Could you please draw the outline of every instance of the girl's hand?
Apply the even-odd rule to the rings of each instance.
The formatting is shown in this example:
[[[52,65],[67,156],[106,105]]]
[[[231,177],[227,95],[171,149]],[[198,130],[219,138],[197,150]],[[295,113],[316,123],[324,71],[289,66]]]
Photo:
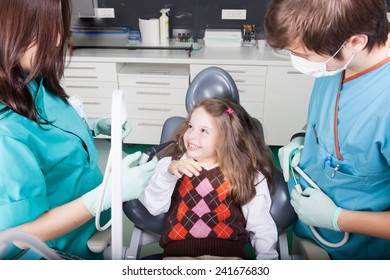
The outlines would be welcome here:
[[[199,173],[202,169],[202,167],[193,159],[182,159],[180,160],[174,160],[169,164],[168,169],[169,173],[178,177],[179,178],[181,178],[183,174],[187,175],[188,177],[192,177],[193,175],[197,176],[201,173]]]

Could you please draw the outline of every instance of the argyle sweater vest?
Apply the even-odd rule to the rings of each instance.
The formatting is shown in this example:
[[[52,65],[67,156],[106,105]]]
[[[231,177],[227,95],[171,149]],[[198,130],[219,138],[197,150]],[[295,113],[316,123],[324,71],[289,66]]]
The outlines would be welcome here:
[[[160,241],[160,245],[164,250],[163,257],[170,257],[211,255],[216,256],[233,256],[248,259],[245,246],[248,241],[248,233],[245,227],[246,221],[242,213],[241,207],[234,204],[228,193],[229,186],[224,177],[219,167],[209,170],[202,169],[199,176],[188,177],[184,175],[177,183],[174,190],[164,232],[162,234]]]

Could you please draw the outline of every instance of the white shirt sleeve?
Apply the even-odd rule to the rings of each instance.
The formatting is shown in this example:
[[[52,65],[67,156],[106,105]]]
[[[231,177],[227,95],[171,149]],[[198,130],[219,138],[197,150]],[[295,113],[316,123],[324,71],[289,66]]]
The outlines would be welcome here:
[[[276,246],[278,237],[276,225],[270,213],[271,205],[271,199],[267,182],[263,175],[259,172],[258,182],[261,181],[256,187],[256,196],[246,204],[242,206],[242,210],[247,223],[246,229],[249,233],[250,240],[256,255],[256,259],[278,259],[278,253],[276,250]]]
[[[175,175],[170,174],[168,171],[168,167],[172,160],[170,156],[159,160],[154,173],[145,189],[144,194],[138,199],[148,210],[151,214],[155,216],[168,211],[171,203],[172,194],[178,179]]]

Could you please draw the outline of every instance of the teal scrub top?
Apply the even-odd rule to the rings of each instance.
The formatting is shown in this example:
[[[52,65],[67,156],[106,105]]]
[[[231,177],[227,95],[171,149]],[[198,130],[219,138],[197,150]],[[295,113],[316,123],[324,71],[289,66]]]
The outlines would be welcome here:
[[[366,73],[346,80],[341,85],[336,128],[334,123],[336,102],[342,74],[316,79],[309,107],[307,127],[307,131],[299,165],[309,176],[339,207],[350,210],[369,211],[390,211],[390,59]],[[351,233],[349,240],[345,245],[339,248],[330,248],[322,244],[316,239],[307,225],[299,221],[294,227],[295,232],[299,237],[312,239],[327,251],[332,259],[390,259],[390,241],[360,234]],[[339,242],[343,237],[345,233],[319,228],[318,232],[327,240],[331,242]],[[300,179],[303,188],[310,187],[304,179]],[[294,182],[290,178],[289,185],[290,191],[294,186]]]
[[[97,164],[98,156],[91,133],[86,123],[71,106],[45,89],[41,81],[32,81],[28,85],[35,101],[36,108],[40,115],[51,123],[40,125],[10,110],[0,114],[0,222],[0,230],[14,227],[35,220],[48,210],[69,202],[81,196],[101,183],[102,175]],[[93,254],[86,246],[87,241],[95,231],[94,218],[79,228],[63,236],[47,242],[50,247],[87,259],[98,259],[102,258],[101,254]],[[1,256],[1,258],[13,258],[12,254],[20,252],[16,247],[8,256]],[[102,217],[106,222],[109,212],[105,212]],[[5,106],[0,104],[0,110]]]

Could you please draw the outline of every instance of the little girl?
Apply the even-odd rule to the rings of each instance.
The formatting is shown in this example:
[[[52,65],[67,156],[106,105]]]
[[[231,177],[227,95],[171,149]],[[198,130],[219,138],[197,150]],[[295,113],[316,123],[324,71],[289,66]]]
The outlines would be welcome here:
[[[272,183],[273,167],[270,150],[263,140],[256,123],[243,107],[233,101],[218,99],[206,99],[199,102],[194,108],[176,136],[177,144],[169,151],[170,157],[165,157],[160,160],[153,176],[143,195],[139,199],[152,215],[169,212],[165,228],[160,240],[160,245],[164,250],[163,259],[248,259],[246,245],[250,239],[257,259],[278,259],[278,254],[276,250],[277,234],[276,226],[270,214],[271,201],[268,183]]]

